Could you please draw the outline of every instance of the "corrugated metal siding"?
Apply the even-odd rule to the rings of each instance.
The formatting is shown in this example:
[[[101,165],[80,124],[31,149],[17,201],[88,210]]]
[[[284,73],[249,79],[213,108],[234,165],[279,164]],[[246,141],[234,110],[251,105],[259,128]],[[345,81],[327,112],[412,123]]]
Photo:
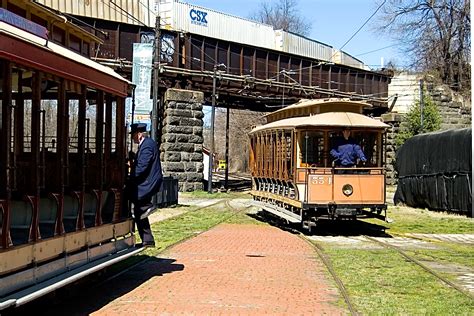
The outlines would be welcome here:
[[[342,64],[363,69],[364,67],[364,63],[358,59],[343,51],[341,51],[341,62]]]
[[[182,31],[227,41],[269,49],[320,60],[333,62],[363,69],[367,69],[364,63],[348,54],[337,50],[328,45],[291,33],[281,30],[274,30],[272,26],[186,3],[176,0],[54,0],[35,0],[39,3],[56,10],[70,14],[116,22],[137,25],[145,24],[151,27],[155,27],[155,16],[154,11],[158,1],[162,23],[168,30]]]
[[[276,30],[275,33],[276,49],[284,52],[307,57],[321,60],[326,61],[330,61],[332,53],[332,47],[328,45],[291,33],[281,30]]]
[[[143,23],[149,26],[155,26],[155,17],[154,10],[155,0],[116,0],[112,1],[108,0],[35,0],[39,3],[58,11],[74,15],[88,17],[129,24],[140,25]]]
[[[361,61],[348,54],[343,51],[340,51],[336,49],[333,49],[332,62],[337,63],[335,64],[340,64],[357,68],[361,69],[368,70],[368,67]]]
[[[167,29],[187,32],[213,38],[270,49],[275,49],[275,35],[272,26],[259,23],[190,4],[178,2],[174,0],[169,0],[164,3],[160,3],[160,15]]]

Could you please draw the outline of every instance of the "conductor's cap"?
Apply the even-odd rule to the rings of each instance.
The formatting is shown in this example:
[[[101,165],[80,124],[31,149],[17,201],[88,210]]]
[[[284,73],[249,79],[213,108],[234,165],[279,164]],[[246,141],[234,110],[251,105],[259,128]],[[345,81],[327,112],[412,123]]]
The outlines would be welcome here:
[[[144,123],[133,123],[135,124],[131,124],[131,129],[130,134],[134,134],[136,132],[146,132],[147,125]]]

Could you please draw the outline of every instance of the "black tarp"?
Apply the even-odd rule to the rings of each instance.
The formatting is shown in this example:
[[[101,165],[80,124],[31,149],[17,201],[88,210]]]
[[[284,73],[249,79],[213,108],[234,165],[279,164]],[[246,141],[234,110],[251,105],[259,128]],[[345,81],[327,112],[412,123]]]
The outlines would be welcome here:
[[[452,130],[417,135],[407,140],[403,146],[397,151],[395,168],[398,173],[399,180],[394,199],[394,204],[403,203],[409,206],[462,213],[472,217],[472,128]]]

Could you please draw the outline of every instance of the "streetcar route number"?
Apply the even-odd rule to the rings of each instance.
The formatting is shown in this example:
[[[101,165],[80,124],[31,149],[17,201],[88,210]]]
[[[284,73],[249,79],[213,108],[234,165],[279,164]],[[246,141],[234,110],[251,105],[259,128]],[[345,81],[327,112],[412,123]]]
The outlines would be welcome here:
[[[311,184],[316,185],[322,185],[326,183],[325,177],[323,176],[315,176],[311,177]],[[331,184],[331,177],[328,177],[327,182],[329,184]]]

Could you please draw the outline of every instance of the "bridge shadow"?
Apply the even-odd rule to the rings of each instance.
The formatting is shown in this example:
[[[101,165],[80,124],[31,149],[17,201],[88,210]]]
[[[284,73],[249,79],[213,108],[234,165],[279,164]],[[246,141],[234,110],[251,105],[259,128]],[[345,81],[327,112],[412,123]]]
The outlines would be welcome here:
[[[264,222],[288,232],[295,234],[300,234],[318,236],[335,236],[352,237],[359,236],[384,237],[391,238],[392,236],[385,230],[389,229],[382,220],[380,224],[371,223],[361,220],[319,220],[316,227],[310,232],[299,224],[288,223],[288,222],[270,213],[263,211],[256,212],[258,213],[248,215],[259,221]]]
[[[7,315],[88,315],[99,310],[114,300],[123,296],[132,291],[154,277],[161,276],[166,274],[184,270],[184,265],[180,264],[176,264],[174,259],[151,257],[140,255],[141,259],[148,259],[117,276],[105,270],[93,274],[73,284],[64,287],[54,292],[29,303],[1,314],[2,316]]]

